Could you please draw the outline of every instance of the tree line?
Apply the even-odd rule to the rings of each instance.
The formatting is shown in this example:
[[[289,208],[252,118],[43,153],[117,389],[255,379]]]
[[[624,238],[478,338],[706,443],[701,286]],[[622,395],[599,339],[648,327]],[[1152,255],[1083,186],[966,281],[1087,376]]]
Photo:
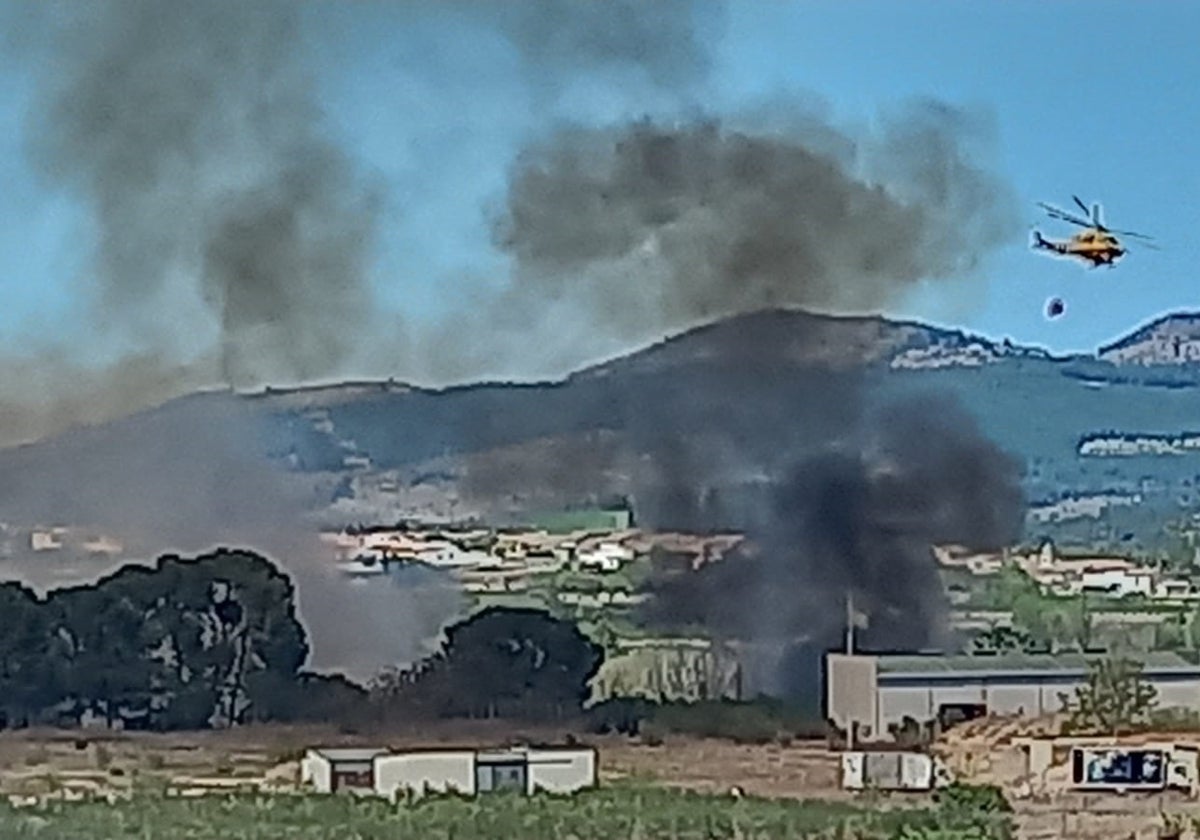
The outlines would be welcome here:
[[[18,583],[0,583],[0,728],[41,724],[77,726],[94,719],[126,728],[169,730],[233,726],[249,722],[360,719],[364,713],[396,712],[408,717],[563,717],[579,713],[604,652],[572,624],[536,610],[488,609],[448,629],[439,653],[407,670],[385,673],[367,690],[344,679],[304,671],[310,644],[296,611],[294,586],[289,578],[265,558],[250,552],[222,549],[193,559],[168,554],[150,566],[127,566],[96,583],[57,590],[42,598]]]

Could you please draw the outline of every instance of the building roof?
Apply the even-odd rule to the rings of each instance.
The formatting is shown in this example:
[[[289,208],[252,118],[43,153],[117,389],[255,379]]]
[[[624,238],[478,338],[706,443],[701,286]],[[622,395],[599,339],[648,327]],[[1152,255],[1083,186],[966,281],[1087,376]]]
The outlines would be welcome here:
[[[880,655],[876,657],[879,675],[900,676],[974,674],[1086,671],[1089,663],[1104,658],[1100,655],[1088,655],[1077,653],[1039,654],[1012,653],[996,655]],[[1181,672],[1200,674],[1200,665],[1194,664],[1175,653],[1162,651],[1141,654],[1137,658],[1147,674]]]
[[[388,750],[381,748],[314,748],[313,752],[330,761],[339,762],[371,762],[375,757],[385,754]]]

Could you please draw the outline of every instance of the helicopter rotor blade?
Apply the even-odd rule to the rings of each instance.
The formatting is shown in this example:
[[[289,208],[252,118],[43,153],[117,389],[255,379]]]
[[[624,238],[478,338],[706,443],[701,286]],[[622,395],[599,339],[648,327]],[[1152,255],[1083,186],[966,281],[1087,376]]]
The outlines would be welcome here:
[[[1076,204],[1085,214],[1089,214],[1089,208],[1082,201],[1078,196],[1073,195],[1072,197]]]
[[[1136,249],[1140,248],[1144,248],[1155,251],[1160,251],[1165,250],[1158,245],[1147,242],[1138,241],[1134,243],[1125,243],[1124,247],[1128,250],[1128,249],[1132,248]]]
[[[1088,228],[1095,227],[1092,223],[1047,204],[1039,203],[1039,206],[1043,208],[1051,217],[1084,227]]]
[[[1146,241],[1150,241],[1154,240],[1154,237],[1130,231],[1109,231],[1115,235],[1123,236]]]

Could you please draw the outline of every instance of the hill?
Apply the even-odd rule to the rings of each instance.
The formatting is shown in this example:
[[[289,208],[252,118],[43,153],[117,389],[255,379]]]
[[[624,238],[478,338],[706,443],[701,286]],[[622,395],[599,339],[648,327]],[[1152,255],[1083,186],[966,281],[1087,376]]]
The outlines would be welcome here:
[[[1153,441],[1200,431],[1200,365],[1136,350],[1196,331],[1197,315],[1166,317],[1089,357],[1056,358],[1044,351],[917,323],[775,310],[734,317],[691,330],[558,381],[531,385],[487,383],[438,390],[391,382],[369,382],[234,395],[224,391],[194,395],[124,419],[0,453],[0,469],[9,479],[0,490],[0,521],[107,523],[134,515],[138,529],[152,531],[163,519],[201,529],[227,522],[286,517],[298,506],[330,523],[421,516],[503,516],[637,496],[641,516],[669,520],[672,501],[690,481],[713,484],[751,516],[775,462],[803,445],[814,429],[849,421],[860,399],[876,406],[898,395],[938,392],[955,394],[993,441],[1025,462],[1024,486],[1031,504],[1027,538],[1146,549],[1164,544],[1164,522],[1187,519],[1200,505],[1200,463],[1190,445],[1156,446]],[[673,448],[681,439],[700,441],[706,464],[671,463]],[[286,504],[267,502],[280,492],[265,462],[286,468]],[[740,464],[721,463],[729,440],[737,440]]]
[[[1100,348],[1097,356],[1102,360],[1120,364],[1132,363],[1145,365],[1184,364],[1200,360],[1200,313],[1173,313],[1160,318],[1115,342]]]

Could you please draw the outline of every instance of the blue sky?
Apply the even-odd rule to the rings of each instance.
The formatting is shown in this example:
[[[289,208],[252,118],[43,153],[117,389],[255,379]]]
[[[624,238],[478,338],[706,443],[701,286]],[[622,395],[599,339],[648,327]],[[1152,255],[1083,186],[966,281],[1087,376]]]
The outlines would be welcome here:
[[[1195,154],[1200,115],[1200,56],[1194,33],[1200,29],[1200,2],[897,1],[743,2],[730,3],[705,106],[719,112],[779,94],[816,95],[828,103],[836,120],[858,123],[910,96],[929,96],[990,112],[999,134],[993,164],[1017,193],[1027,225],[1057,236],[1071,229],[1043,218],[1033,202],[1069,203],[1072,192],[1103,203],[1108,223],[1156,235],[1165,250],[1135,250],[1116,270],[1090,270],[1030,253],[1025,231],[988,263],[985,288],[964,298],[934,287],[898,304],[890,314],[944,323],[1061,351],[1088,351],[1166,310],[1200,308],[1195,275],[1200,256],[1195,236],[1200,177]],[[489,250],[485,210],[502,200],[508,166],[521,145],[561,118],[598,122],[658,111],[677,103],[657,90],[573,82],[554,109],[515,83],[521,74],[511,51],[492,33],[462,30],[450,15],[421,17],[381,4],[347,4],[321,18],[318,68],[324,108],[332,126],[366,169],[388,187],[383,232],[371,273],[381,303],[421,318],[460,305],[465,275],[500,283],[505,263]],[[5,83],[0,89],[0,272],[3,276],[0,339],[69,331],[76,307],[88,289],[88,217],[72,196],[46,186],[31,163],[23,129],[42,64],[20,55],[4,63]],[[1052,295],[1067,301],[1066,316],[1047,322],[1042,305]]]

